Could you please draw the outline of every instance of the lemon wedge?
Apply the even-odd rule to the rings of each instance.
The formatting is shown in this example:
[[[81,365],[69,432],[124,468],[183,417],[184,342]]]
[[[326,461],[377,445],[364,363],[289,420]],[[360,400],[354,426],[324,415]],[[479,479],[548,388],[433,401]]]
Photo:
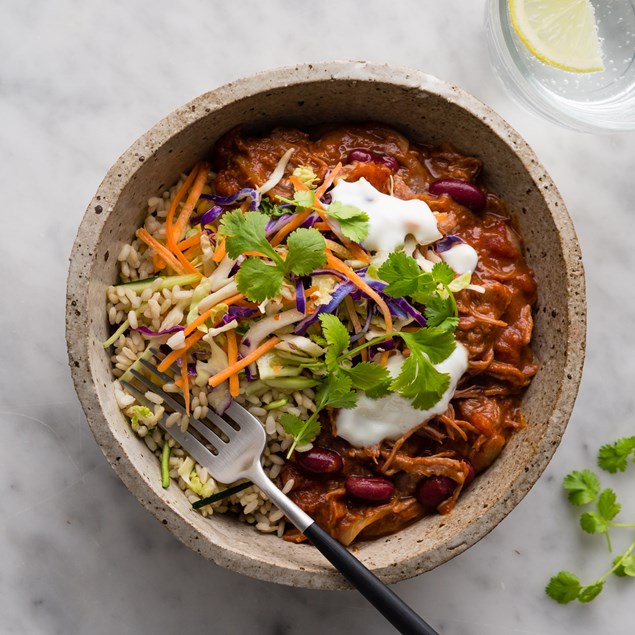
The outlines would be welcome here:
[[[579,73],[586,73],[604,70],[602,55],[593,6],[589,0],[508,0],[512,25],[515,33],[532,54],[545,64],[564,70]]]

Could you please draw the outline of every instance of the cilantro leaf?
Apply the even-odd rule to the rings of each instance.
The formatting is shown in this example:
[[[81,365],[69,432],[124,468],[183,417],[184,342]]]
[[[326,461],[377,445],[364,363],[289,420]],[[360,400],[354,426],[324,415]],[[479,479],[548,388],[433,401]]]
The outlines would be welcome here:
[[[411,348],[410,355],[404,362],[398,376],[391,384],[391,389],[398,392],[403,397],[411,401],[414,408],[425,410],[429,409],[438,402],[449,386],[450,382],[450,375],[446,373],[441,373],[435,369],[429,358],[419,350]]]
[[[428,327],[429,328],[422,328],[412,333],[403,332],[399,334],[402,338],[411,352],[415,352],[419,351],[424,352],[433,364],[438,364],[450,356],[456,347],[456,341],[452,333],[441,329]]]
[[[632,553],[628,555],[624,554],[621,556],[616,557],[613,561],[613,566],[618,565],[613,573],[619,577],[635,577],[635,557]]]
[[[241,265],[236,276],[236,280],[239,291],[244,294],[250,301],[260,303],[268,299],[273,297],[279,293],[283,282],[284,274],[277,266],[268,264],[256,258],[248,258]]]
[[[609,521],[613,519],[621,510],[621,505],[616,502],[617,498],[615,492],[611,489],[607,488],[602,491],[598,497],[597,506],[598,512],[604,520]]]
[[[277,204],[273,202],[267,197],[262,197],[258,210],[262,212],[273,218],[278,218],[286,214],[290,213],[291,210],[288,208],[284,208]]]
[[[365,392],[366,396],[371,399],[379,399],[385,397],[389,395],[393,392],[391,388],[392,379],[385,382],[378,384],[371,388],[366,389]]]
[[[427,299],[424,311],[428,326],[435,327],[440,326],[450,320],[446,325],[446,328],[451,327],[450,331],[455,329],[459,319],[454,316],[454,303],[450,295],[443,297],[439,294],[434,294]]]
[[[323,266],[326,260],[326,245],[325,240],[321,233],[315,229],[303,228],[299,228],[291,233],[287,240],[288,255],[285,261],[285,266],[286,270],[300,276],[308,275],[313,271]]]
[[[353,388],[365,391],[370,391],[384,385],[388,384],[391,380],[391,376],[388,370],[384,367],[371,362],[362,362],[345,371],[349,378],[351,379]]]
[[[295,206],[307,209],[312,207],[315,203],[315,195],[314,191],[310,190],[299,190],[294,192],[294,196],[292,202]]]
[[[445,286],[449,285],[454,279],[455,273],[453,269],[445,262],[437,262],[433,267],[431,273],[433,278],[436,282]]]
[[[587,469],[581,471],[573,471],[564,478],[563,485],[564,489],[568,492],[568,499],[571,504],[580,506],[595,501],[600,491],[600,485],[598,477],[591,471]]]
[[[331,373],[318,389],[316,396],[316,401],[319,409],[328,407],[337,408],[353,408],[357,403],[358,397],[357,393],[352,390],[352,381],[342,370]]]
[[[305,421],[294,415],[287,413],[283,413],[279,421],[286,432],[294,437],[294,441],[293,448],[297,445],[301,445],[312,442],[316,438],[319,433],[321,428],[320,423],[317,418],[312,416]]]
[[[584,512],[580,518],[580,525],[583,531],[590,534],[595,534],[597,533],[602,534],[607,532],[608,528],[606,520],[601,517],[597,512]]]
[[[271,258],[279,264],[283,261],[266,239],[265,227],[269,220],[268,215],[258,212],[250,212],[244,213],[240,210],[235,210],[222,215],[218,234],[226,237],[226,245],[228,256],[234,260],[245,252],[252,251],[258,251]]]
[[[418,281],[422,271],[417,262],[411,257],[401,252],[393,252],[389,254],[388,259],[379,267],[378,274],[381,279],[389,284],[382,290],[393,297],[401,297],[416,293],[419,287]]]
[[[635,453],[635,436],[618,439],[614,444],[607,444],[602,446],[599,451],[597,461],[600,468],[611,473],[622,472],[626,470],[629,456]]]
[[[343,235],[347,238],[357,243],[361,243],[368,235],[369,227],[369,217],[367,213],[352,205],[345,204],[339,201],[333,201],[325,211],[327,215],[337,221]]]
[[[331,314],[320,314],[319,319],[321,323],[323,335],[327,342],[327,349],[325,355],[325,361],[328,371],[333,372],[339,368],[337,358],[348,348],[350,341],[349,333],[346,328],[339,318]]]
[[[577,576],[570,572],[564,571],[560,571],[557,575],[552,577],[545,590],[548,596],[555,600],[559,603],[564,604],[568,603],[577,599],[582,589],[582,586]]]
[[[584,603],[590,602],[598,596],[602,592],[604,583],[601,580],[595,583],[587,586],[582,589],[579,594],[578,597],[579,602]]]

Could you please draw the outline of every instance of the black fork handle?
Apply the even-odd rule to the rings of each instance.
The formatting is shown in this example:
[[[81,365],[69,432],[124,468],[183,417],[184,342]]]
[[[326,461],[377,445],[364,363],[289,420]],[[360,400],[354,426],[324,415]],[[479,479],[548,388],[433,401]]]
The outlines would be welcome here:
[[[312,543],[373,606],[401,633],[405,635],[440,635],[429,625],[411,608],[344,547],[314,522],[304,530],[304,534]]]

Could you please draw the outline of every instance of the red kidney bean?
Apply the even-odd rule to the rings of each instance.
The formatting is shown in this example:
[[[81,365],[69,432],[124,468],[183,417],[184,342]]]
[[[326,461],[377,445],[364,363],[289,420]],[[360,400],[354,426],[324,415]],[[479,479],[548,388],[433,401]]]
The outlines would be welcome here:
[[[348,162],[358,161],[359,162],[371,162],[384,164],[394,172],[398,171],[400,166],[399,162],[392,156],[377,153],[363,149],[354,149],[349,152],[348,158]]]
[[[296,461],[300,467],[309,472],[320,474],[333,474],[341,471],[343,464],[342,457],[335,451],[327,448],[319,447],[314,447],[306,452],[296,453]]]
[[[471,183],[457,179],[442,179],[430,184],[429,188],[429,192],[435,195],[447,194],[458,203],[470,209],[475,212],[480,212],[485,208],[486,202],[486,196],[477,186]]]
[[[476,475],[475,469],[473,465],[470,463],[466,461],[466,462],[468,466],[468,473],[466,477],[464,482],[464,486],[466,486],[470,484],[474,479]]]
[[[394,492],[394,485],[387,479],[376,477],[349,477],[345,483],[345,487],[348,493],[357,498],[364,500],[378,502],[385,501],[391,498]]]
[[[415,494],[418,501],[424,506],[430,508],[435,508],[441,503],[449,498],[456,487],[456,483],[448,477],[442,476],[433,476],[420,481],[416,489]]]
[[[370,151],[362,149],[354,149],[349,152],[348,157],[348,163],[356,161],[361,162],[373,162],[373,155]]]

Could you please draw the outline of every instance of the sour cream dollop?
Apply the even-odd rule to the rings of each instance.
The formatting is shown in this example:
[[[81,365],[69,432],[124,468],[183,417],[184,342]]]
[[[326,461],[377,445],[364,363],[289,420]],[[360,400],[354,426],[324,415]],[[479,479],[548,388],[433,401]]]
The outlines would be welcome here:
[[[453,246],[449,249],[440,253],[440,257],[459,275],[469,272],[473,274],[478,263],[478,254],[474,248],[465,243],[460,243]]]
[[[411,429],[444,412],[453,396],[459,380],[468,368],[468,354],[466,348],[457,342],[455,350],[449,357],[434,366],[438,371],[450,374],[450,385],[437,403],[428,410],[414,409],[409,401],[395,393],[382,398],[373,400],[361,393],[357,406],[351,409],[341,409],[338,414],[336,425],[337,436],[343,438],[355,447],[370,447],[384,440],[396,440]],[[388,360],[387,367],[393,377],[399,374],[404,358],[400,355],[394,355]]]
[[[367,238],[362,243],[367,250],[376,251],[380,254],[387,254],[403,246],[407,234],[412,234],[419,244],[426,245],[434,242],[443,236],[438,230],[436,218],[427,204],[419,199],[404,200],[382,193],[364,178],[354,182],[340,181],[331,191],[332,200],[357,207],[369,215],[369,230]]]

